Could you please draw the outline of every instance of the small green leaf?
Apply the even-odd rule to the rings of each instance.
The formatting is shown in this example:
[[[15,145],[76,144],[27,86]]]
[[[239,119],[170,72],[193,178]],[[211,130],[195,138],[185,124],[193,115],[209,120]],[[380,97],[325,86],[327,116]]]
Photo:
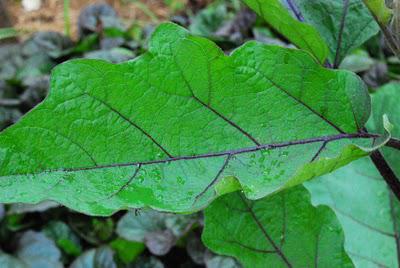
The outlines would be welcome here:
[[[77,256],[81,253],[82,249],[80,243],[79,238],[74,234],[69,226],[63,222],[59,221],[51,221],[44,229],[44,233],[50,238],[56,242],[57,246],[61,248],[65,253],[73,256]]]
[[[114,223],[112,219],[110,218],[106,218],[98,219],[94,218],[93,220],[92,218],[92,222],[94,237],[98,238],[102,241],[105,241],[109,239],[112,235],[114,230]]]
[[[164,211],[189,212],[202,209],[218,196],[214,188],[227,177],[235,177],[248,198],[257,199],[329,172],[368,154],[358,146],[370,147],[374,134],[359,134],[370,114],[370,100],[362,80],[351,72],[323,69],[307,52],[249,42],[227,56],[208,39],[191,36],[184,28],[168,23],[160,26],[154,33],[149,45],[149,52],[131,61],[116,65],[97,60],[74,60],[57,66],[52,73],[50,94],[45,100],[16,124],[0,133],[0,203],[25,202],[36,203],[42,200],[54,200],[76,210],[95,215],[108,215],[120,209],[148,206]]]
[[[18,259],[10,255],[5,253],[2,251],[0,251],[0,267],[5,268],[26,268],[26,267],[25,263]]]
[[[229,12],[226,3],[228,2],[216,2],[209,5],[204,9],[199,12],[192,18],[192,22],[189,27],[190,32],[196,35],[200,35],[206,37],[211,37],[223,24],[223,23],[228,21],[234,17],[233,12]]]
[[[16,254],[22,261],[26,263],[27,267],[55,268],[62,268],[63,266],[61,262],[61,252],[56,246],[54,242],[48,238],[41,232],[28,231],[24,232],[18,242],[18,248]]]
[[[329,47],[330,53],[329,59],[331,63],[339,64],[348,53],[361,45],[371,37],[379,32],[379,27],[370,13],[361,0],[349,0],[348,7],[345,6],[346,1],[340,0],[296,0],[298,7],[306,22],[314,26],[321,35]]]
[[[133,212],[129,212],[124,215],[118,222],[116,231],[119,236],[127,240],[131,241],[144,242],[146,234],[160,230],[165,229],[165,221],[166,215],[162,213],[151,210],[147,210],[136,214]],[[170,214],[174,217],[175,215]]]
[[[73,268],[117,268],[117,266],[114,260],[114,253],[110,247],[106,246],[101,246],[101,247],[89,250],[85,252],[73,261],[72,264],[68,267]]]
[[[246,267],[352,267],[352,263],[343,248],[344,236],[334,213],[328,207],[312,207],[309,195],[303,186],[299,186],[256,201],[248,201],[242,194],[238,192],[223,196],[212,203],[205,211],[205,227],[202,238],[207,247],[219,254],[235,257]]]
[[[242,266],[234,259],[229,257],[221,256],[214,256],[206,261],[206,267],[209,268],[242,268]]]
[[[129,212],[124,215],[117,224],[117,229],[116,231],[120,237],[130,241],[143,242],[152,253],[156,255],[165,255],[188,230],[196,220],[195,215],[190,216],[188,215],[179,215],[159,212],[151,210],[146,210],[139,213]]]
[[[283,35],[294,44],[298,47],[309,52],[322,64],[323,64],[328,56],[328,47],[318,31],[312,26],[306,23],[300,22],[290,14],[288,10],[281,4],[279,0],[244,0],[244,2],[267,22],[277,31]]]
[[[118,256],[123,262],[127,264],[131,262],[137,258],[145,249],[145,247],[143,243],[125,240],[120,238],[116,239],[110,243],[110,247],[115,250]]]
[[[368,70],[374,65],[376,61],[372,58],[370,57],[366,51],[360,49],[355,51],[351,54],[345,57],[343,60],[340,65],[340,69],[345,69],[354,72],[363,72]]]

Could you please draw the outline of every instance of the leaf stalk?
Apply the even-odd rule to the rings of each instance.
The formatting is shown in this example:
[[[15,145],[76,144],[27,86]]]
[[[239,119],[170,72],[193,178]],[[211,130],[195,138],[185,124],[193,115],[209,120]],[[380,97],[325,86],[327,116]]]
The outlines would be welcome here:
[[[394,172],[385,159],[382,154],[379,150],[375,150],[377,151],[372,152],[370,156],[371,159],[377,169],[390,188],[393,193],[400,202],[400,182],[396,176]]]

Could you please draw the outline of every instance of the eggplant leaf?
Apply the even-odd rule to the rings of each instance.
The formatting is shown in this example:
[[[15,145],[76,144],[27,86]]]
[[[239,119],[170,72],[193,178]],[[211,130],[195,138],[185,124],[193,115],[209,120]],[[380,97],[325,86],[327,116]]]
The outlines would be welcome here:
[[[354,162],[332,174],[327,175],[307,183],[306,186],[312,195],[313,202],[330,206],[335,212],[344,230],[346,237],[345,247],[357,267],[399,267],[398,255],[400,251],[399,239],[400,235],[399,225],[400,221],[400,205],[398,201],[393,195],[385,182],[370,160],[366,158]],[[387,114],[389,118],[396,126],[400,124],[400,107],[398,103],[400,96],[400,83],[392,83],[378,89],[376,93],[372,94],[372,100],[373,114],[367,124],[369,130],[379,130],[383,114]],[[395,173],[400,177],[400,151],[384,146],[382,152]],[[400,138],[400,128],[393,128],[392,135],[396,138]]]
[[[148,206],[160,210],[178,212],[189,212],[202,209],[218,196],[241,188],[249,199],[257,199],[329,172],[368,154],[367,148],[377,136],[359,133],[370,114],[370,99],[363,83],[356,75],[346,71],[329,70],[322,67],[306,52],[249,42],[227,56],[213,43],[207,39],[191,36],[185,29],[167,22],[155,30],[149,45],[149,52],[131,61],[116,65],[99,60],[73,60],[55,67],[51,77],[51,89],[47,98],[17,123],[0,133],[0,203],[22,202],[35,203],[44,200],[54,200],[76,210],[93,215],[108,215],[120,209]]]
[[[399,231],[396,227],[400,221],[400,208],[399,203],[388,188],[384,180],[368,158],[363,158],[335,172],[312,181],[306,184],[312,195],[313,203],[328,205],[334,210],[344,230],[346,239],[345,244],[345,248],[351,258],[356,266],[361,268],[368,267],[398,267],[397,253],[400,249],[396,245],[396,238],[400,235]]]
[[[323,38],[329,47],[330,53],[329,60],[333,63],[339,64],[347,54],[361,45],[370,38],[379,32],[379,27],[362,0],[351,0],[347,1],[339,0],[295,0],[300,11],[305,21],[316,28]],[[346,1],[349,4],[346,6]]]
[[[298,21],[301,17],[297,18],[290,13],[286,7],[282,4],[280,0],[243,0],[243,1],[278,32],[284,36],[295,45],[299,48],[303,49],[311,53],[319,62],[323,64],[328,56],[329,51],[327,45],[321,36],[315,28],[309,24]],[[298,14],[296,15],[300,16],[302,15]]]
[[[256,201],[249,201],[238,192],[223,196],[211,204],[205,211],[205,227],[202,237],[205,244],[212,250],[218,253],[235,257],[246,267],[352,267],[351,261],[344,250],[344,235],[334,213],[328,207],[312,207],[310,200],[310,196],[303,186],[299,186]]]

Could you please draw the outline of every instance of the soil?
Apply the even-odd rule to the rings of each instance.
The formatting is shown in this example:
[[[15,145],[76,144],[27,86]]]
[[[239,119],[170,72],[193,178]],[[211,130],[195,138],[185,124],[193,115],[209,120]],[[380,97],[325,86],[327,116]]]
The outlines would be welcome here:
[[[38,10],[29,12],[24,9],[20,1],[10,0],[5,0],[6,5],[13,24],[15,28],[22,30],[28,33],[39,31],[52,31],[63,32],[65,28],[64,26],[63,5],[63,0],[42,0],[41,8]],[[80,11],[89,4],[98,3],[107,3],[114,7],[120,17],[124,19],[129,24],[134,22],[145,25],[153,21],[137,4],[136,4],[131,0],[96,0],[70,0],[70,20],[72,37],[77,37],[77,22]],[[170,9],[165,5],[164,0],[140,0],[155,16],[160,21],[166,20],[170,17],[171,13]],[[178,0],[184,2],[187,0]]]

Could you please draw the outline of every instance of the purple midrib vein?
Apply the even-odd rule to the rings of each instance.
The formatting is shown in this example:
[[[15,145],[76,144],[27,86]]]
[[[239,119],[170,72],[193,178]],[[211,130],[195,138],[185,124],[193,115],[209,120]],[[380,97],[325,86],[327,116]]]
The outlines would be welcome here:
[[[269,150],[287,147],[322,142],[328,142],[345,139],[366,139],[379,137],[379,135],[366,133],[360,133],[350,134],[342,133],[335,135],[318,137],[292,141],[283,142],[279,143],[263,144],[256,146],[229,150],[217,152],[194,155],[187,155],[163,159],[143,161],[120,163],[92,166],[84,167],[51,169],[41,171],[36,173],[14,174],[9,174],[6,176],[29,175],[34,175],[52,172],[77,172],[81,171],[101,169],[123,167],[139,165],[145,165],[169,163],[171,162],[180,161],[202,159],[217,157],[221,157],[231,155],[231,156],[263,150]]]

